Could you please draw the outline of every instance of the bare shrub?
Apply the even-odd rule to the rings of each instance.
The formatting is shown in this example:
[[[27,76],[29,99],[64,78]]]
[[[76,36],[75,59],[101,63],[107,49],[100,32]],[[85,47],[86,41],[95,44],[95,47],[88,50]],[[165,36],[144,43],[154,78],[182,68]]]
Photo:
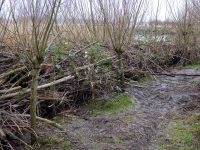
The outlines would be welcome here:
[[[25,56],[25,62],[31,65],[32,69],[32,76],[31,97],[30,106],[31,122],[31,126],[34,130],[36,126],[36,115],[37,97],[37,93],[38,79],[41,66],[44,60],[45,54],[48,48],[52,41],[49,41],[50,35],[55,21],[57,16],[58,10],[60,6],[61,0],[49,0],[42,1],[38,0],[34,1],[25,0],[27,1],[22,0],[14,1],[10,0],[10,5],[13,24],[13,34],[15,38],[18,48]]]

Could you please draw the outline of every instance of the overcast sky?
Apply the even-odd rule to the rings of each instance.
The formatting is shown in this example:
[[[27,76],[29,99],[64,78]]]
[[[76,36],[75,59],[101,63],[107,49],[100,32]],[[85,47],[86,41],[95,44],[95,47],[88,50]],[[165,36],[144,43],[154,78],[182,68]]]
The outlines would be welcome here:
[[[182,7],[183,3],[186,0],[146,0],[149,1],[148,8],[149,8],[147,14],[145,16],[145,20],[147,21],[151,20],[155,20],[156,12],[158,7],[158,20],[164,21],[165,20],[169,19],[173,19],[173,15],[172,17],[171,12],[169,8],[171,7],[173,11],[174,14],[176,15],[178,11]],[[83,1],[85,0],[80,0]]]
[[[173,11],[174,14],[177,14],[177,12],[183,5],[184,0],[149,0],[150,13],[150,15],[151,13],[150,18],[155,18],[157,7],[159,4],[158,19],[160,20],[173,19],[172,14],[171,16],[171,12],[169,8],[171,7]]]

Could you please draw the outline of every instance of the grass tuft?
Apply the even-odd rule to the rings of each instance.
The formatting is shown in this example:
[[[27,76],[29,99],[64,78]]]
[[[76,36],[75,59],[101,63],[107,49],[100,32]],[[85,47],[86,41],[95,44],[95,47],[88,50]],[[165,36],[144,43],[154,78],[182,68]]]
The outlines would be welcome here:
[[[116,95],[108,99],[105,99],[103,104],[96,104],[93,109],[93,114],[94,116],[106,114],[111,114],[116,113],[120,111],[124,110],[133,106],[134,104],[134,102],[131,96],[127,94],[119,94],[117,95]]]
[[[44,137],[40,137],[38,140],[39,145],[36,147],[33,148],[35,149],[42,150],[57,149],[62,148],[64,150],[71,150],[71,142],[69,141],[70,140],[64,137],[50,136],[42,136]]]
[[[166,150],[170,149],[179,150],[197,150],[200,146],[199,139],[200,141],[200,120],[198,115],[195,114],[191,115],[178,117],[174,117],[171,122],[166,129],[165,128],[164,135],[167,137],[160,137],[157,142],[159,148],[157,149],[162,150]]]
[[[181,66],[180,69],[189,69],[200,70],[200,62],[197,63],[184,66]]]

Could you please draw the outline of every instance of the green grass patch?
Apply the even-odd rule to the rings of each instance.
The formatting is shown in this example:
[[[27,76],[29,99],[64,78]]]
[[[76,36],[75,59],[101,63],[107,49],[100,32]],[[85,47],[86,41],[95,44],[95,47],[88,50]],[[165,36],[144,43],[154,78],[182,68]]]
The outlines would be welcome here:
[[[165,130],[163,136],[159,137],[159,139],[157,139],[158,147],[159,150],[171,150],[169,149],[178,150],[199,150],[200,148],[200,142],[199,144],[200,138],[200,115],[194,114],[193,115],[177,117],[174,117],[168,126]]]
[[[70,140],[64,137],[50,136],[42,136],[44,137],[40,137],[38,140],[38,144],[35,148],[34,146],[34,149],[42,150],[57,149],[69,150],[73,149],[71,147],[71,142],[69,141]]]
[[[97,102],[93,108],[93,113],[92,113],[94,116],[106,114],[111,114],[116,113],[120,111],[124,110],[133,106],[134,104],[134,102],[131,96],[127,94],[119,94],[115,95],[109,98],[102,100],[100,100],[104,102],[103,103],[101,102],[102,103]]]
[[[189,69],[200,70],[200,62],[197,63],[184,66],[181,66],[177,68],[184,69]]]

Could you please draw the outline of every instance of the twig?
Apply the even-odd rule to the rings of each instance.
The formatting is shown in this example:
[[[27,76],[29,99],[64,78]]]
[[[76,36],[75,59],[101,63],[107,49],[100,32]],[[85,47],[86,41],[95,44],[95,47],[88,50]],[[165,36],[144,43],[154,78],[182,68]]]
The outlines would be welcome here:
[[[99,42],[96,41],[80,49],[76,52],[73,54],[75,55],[84,50],[92,46],[93,45],[94,45]],[[69,58],[66,58],[62,60],[58,63],[56,64],[59,65],[68,59]],[[64,54],[66,54],[65,52]]]
[[[34,149],[29,145],[23,140],[18,137],[11,132],[6,130],[6,134],[17,140],[21,142],[25,145],[30,149]]]

